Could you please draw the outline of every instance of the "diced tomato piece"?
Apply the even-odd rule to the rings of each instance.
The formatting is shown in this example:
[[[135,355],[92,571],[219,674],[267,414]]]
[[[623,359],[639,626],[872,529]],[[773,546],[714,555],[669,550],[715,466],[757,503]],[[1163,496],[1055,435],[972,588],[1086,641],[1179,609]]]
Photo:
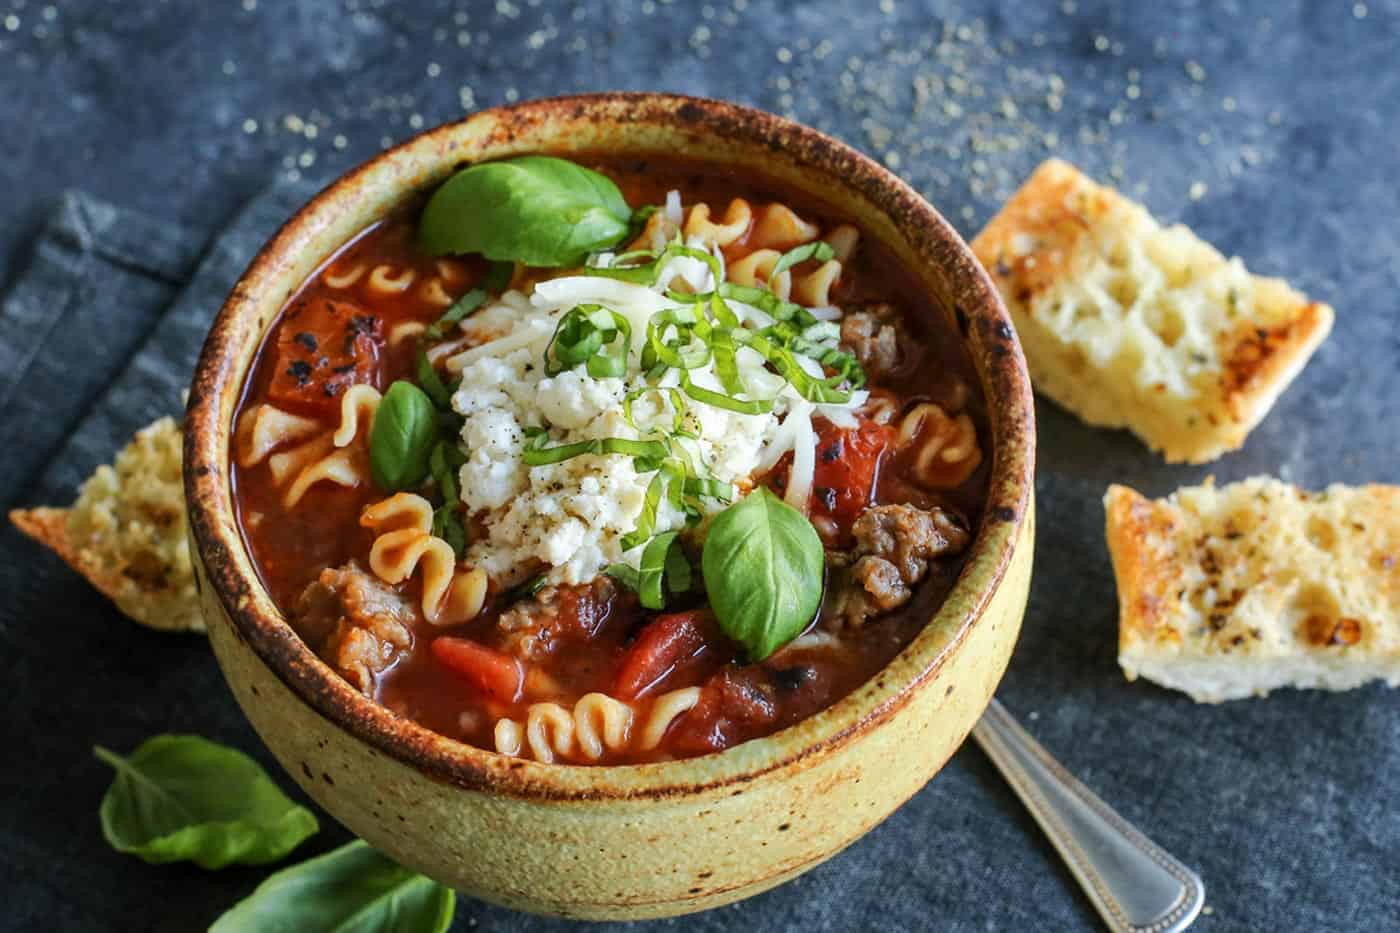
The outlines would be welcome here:
[[[380,318],[353,303],[317,297],[299,300],[287,313],[279,328],[268,398],[275,403],[311,414],[332,414],[338,406],[340,396],[349,386],[362,383],[378,386],[380,374],[380,354],[383,342],[383,326]]]
[[[847,546],[850,542],[850,527],[862,512],[873,503],[882,463],[893,446],[894,430],[888,426],[864,419],[857,428],[841,428],[823,419],[817,426],[817,446],[809,514],[815,519],[827,519],[815,522],[829,546]],[[786,454],[770,475],[769,484],[781,495],[786,486],[792,462],[792,454]],[[823,530],[824,526],[834,529],[834,537]]]
[[[757,665],[741,667],[730,665],[712,676],[702,687],[699,702],[674,725],[668,741],[675,750],[687,754],[700,754],[724,749],[768,731],[780,715],[778,691],[768,671]]]
[[[855,429],[838,428],[826,421],[819,428],[812,497],[812,514],[829,516],[845,535],[858,516],[872,503],[881,463],[893,441],[893,430],[888,426],[865,420]]]
[[[625,700],[635,699],[670,674],[676,667],[716,641],[713,616],[707,609],[659,616],[642,629],[624,659],[618,673],[614,690],[615,695]]]
[[[493,699],[506,702],[513,702],[520,698],[525,674],[521,660],[464,638],[443,636],[432,641],[430,650],[437,661],[464,677],[475,687]]]

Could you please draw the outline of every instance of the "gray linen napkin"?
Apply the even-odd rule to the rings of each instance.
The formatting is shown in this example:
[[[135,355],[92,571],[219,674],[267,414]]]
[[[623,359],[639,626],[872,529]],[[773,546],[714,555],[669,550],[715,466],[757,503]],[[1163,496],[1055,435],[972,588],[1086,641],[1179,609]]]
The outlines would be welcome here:
[[[37,239],[31,265],[0,308],[0,411],[6,412],[0,428],[0,505],[7,505],[46,460],[149,333],[178,286],[187,280],[206,238],[200,233],[122,210],[75,193],[67,193]]]

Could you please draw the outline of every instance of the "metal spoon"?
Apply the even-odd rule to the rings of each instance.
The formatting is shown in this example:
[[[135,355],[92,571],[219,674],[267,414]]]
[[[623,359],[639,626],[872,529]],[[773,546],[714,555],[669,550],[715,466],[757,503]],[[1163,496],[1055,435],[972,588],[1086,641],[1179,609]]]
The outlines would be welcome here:
[[[1118,933],[1178,933],[1191,925],[1204,904],[1204,886],[1199,876],[1136,829],[1054,760],[1016,721],[995,698],[971,733],[1050,839],[1099,912],[1109,929]]]

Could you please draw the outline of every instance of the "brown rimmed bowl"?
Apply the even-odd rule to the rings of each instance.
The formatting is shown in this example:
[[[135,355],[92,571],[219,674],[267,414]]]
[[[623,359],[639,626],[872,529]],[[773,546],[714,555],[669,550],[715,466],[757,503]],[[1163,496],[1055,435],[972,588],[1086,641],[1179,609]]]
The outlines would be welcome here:
[[[774,886],[827,859],[865,833],[921,788],[966,738],[1002,675],[1020,627],[1032,566],[1034,424],[1029,377],[1009,319],[986,274],[953,228],[906,184],[867,157],[823,134],[767,113],[723,102],[659,94],[603,94],[536,101],[487,111],[422,134],[342,177],[300,210],[256,256],[218,315],[196,368],[185,425],[185,483],[199,589],[214,651],[239,704],[268,747],[305,791],[348,828],[392,857],[465,893],[519,909],[582,918],[641,918],[684,913],[726,904]],[[290,295],[336,248],[410,196],[431,189],[465,163],[530,153],[682,156],[746,168],[812,195],[849,216],[913,272],[963,335],[990,410],[992,467],[988,504],[960,579],[928,626],[879,674],[836,705],[781,732],[719,753],[677,762],[611,767],[547,765],[507,758],[434,733],[364,698],[316,657],[294,632],[262,587],[236,524],[229,474],[231,423],[259,343]]]

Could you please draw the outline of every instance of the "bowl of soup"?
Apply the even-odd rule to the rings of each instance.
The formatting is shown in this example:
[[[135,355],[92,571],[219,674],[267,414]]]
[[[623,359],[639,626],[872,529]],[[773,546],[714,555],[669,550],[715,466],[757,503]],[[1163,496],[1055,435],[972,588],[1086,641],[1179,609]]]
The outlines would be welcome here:
[[[422,134],[342,177],[297,213],[258,254],[217,317],[196,370],[186,426],[186,488],[201,596],[216,656],[242,710],[289,774],[338,821],[395,859],[465,893],[525,910],[582,918],[639,918],[691,912],[747,897],[801,873],[853,842],[919,789],[963,742],[1003,674],[1025,607],[1033,541],[1033,406],[1021,348],[990,282],[954,229],[906,184],[855,150],[798,124],[735,104],[658,94],[608,94],[538,101],[484,112]]]

